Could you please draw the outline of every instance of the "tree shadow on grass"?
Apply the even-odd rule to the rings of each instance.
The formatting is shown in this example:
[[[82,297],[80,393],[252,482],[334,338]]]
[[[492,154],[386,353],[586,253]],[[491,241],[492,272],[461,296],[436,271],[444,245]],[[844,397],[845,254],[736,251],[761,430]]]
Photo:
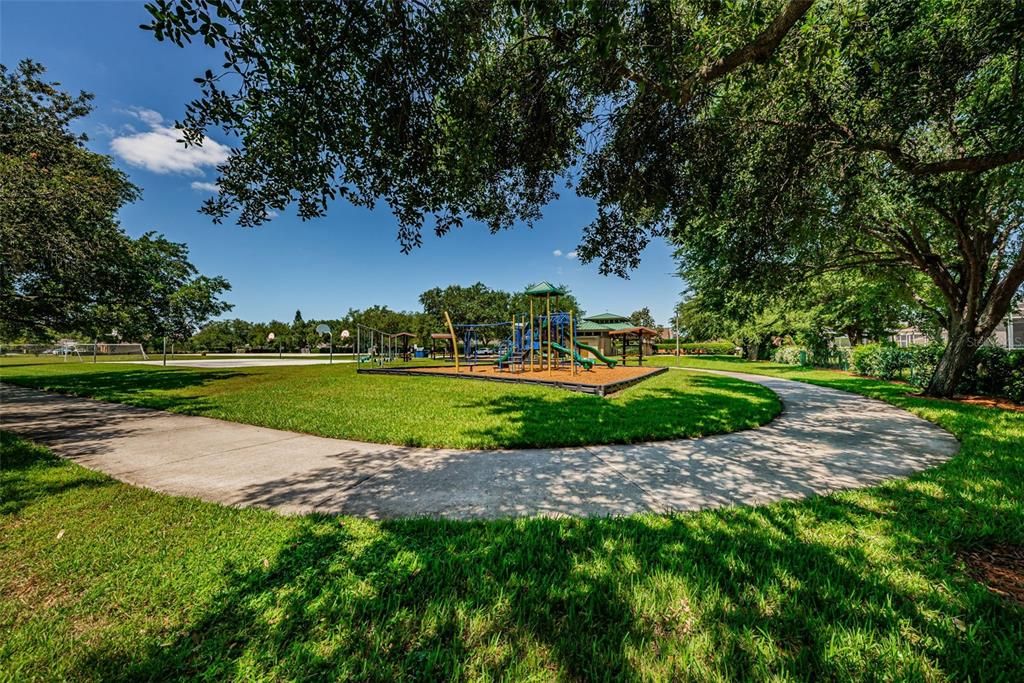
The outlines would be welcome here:
[[[133,370],[66,372],[58,374],[20,374],[2,378],[5,383],[68,394],[124,403],[162,410],[181,408],[195,398],[171,395],[169,392],[205,386],[210,383],[237,377],[243,374],[236,371],[197,371],[181,369],[143,369]]]
[[[2,379],[7,384],[96,399],[163,410],[176,410],[183,413],[202,406],[199,397],[173,395],[172,392],[202,387],[210,383],[233,378],[245,374],[235,371],[222,370],[214,371],[207,370],[199,371],[184,369],[141,369],[85,371],[79,373],[65,372],[58,374],[19,374],[12,377],[6,376]]]
[[[16,514],[36,500],[42,499],[85,488],[102,488],[116,485],[111,479],[82,468],[69,469],[68,464],[47,450],[23,440],[9,432],[0,430],[0,516]],[[26,475],[29,468],[38,471],[32,476]]]
[[[513,391],[467,406],[501,418],[500,431],[468,429],[466,433],[475,441],[505,443],[517,447],[539,447],[564,445],[630,443],[677,438],[704,436],[749,428],[768,422],[780,411],[781,405],[769,391],[742,381],[726,377],[696,375],[688,378],[685,388],[642,384],[613,399],[572,395],[562,398],[543,398]]]
[[[80,673],[127,680],[202,677],[227,678],[400,680],[493,677],[528,673],[569,680],[706,677],[926,678],[938,672],[956,679],[983,671],[995,678],[1011,674],[1019,663],[1011,648],[1021,635],[1004,628],[1016,614],[981,591],[970,597],[927,587],[948,577],[947,568],[924,549],[935,542],[934,529],[898,512],[879,523],[879,513],[840,499],[819,499],[809,506],[786,505],[683,516],[577,520],[538,519],[477,523],[412,520],[374,525],[344,518],[305,518],[267,566],[224,567],[225,588],[168,638],[131,653],[95,650],[79,660]],[[852,538],[815,536],[824,527],[842,525],[848,534],[881,523],[906,547],[879,564]],[[965,638],[952,619],[972,611],[971,638]]]
[[[76,646],[70,677],[130,680],[210,678],[383,680],[521,677],[580,680],[714,678],[742,680],[771,678],[867,679],[1014,678],[1020,672],[1024,614],[972,582],[954,565],[955,548],[991,539],[1024,542],[1024,509],[1007,495],[992,491],[1021,480],[1019,452],[1011,438],[991,438],[979,432],[966,439],[976,456],[958,458],[915,479],[861,492],[757,508],[737,508],[691,515],[605,519],[536,519],[467,523],[420,520],[376,522],[317,516],[300,518],[275,555],[232,564],[208,549],[222,586],[208,598],[180,597],[187,616],[131,642],[96,640]],[[230,531],[217,542],[230,544]]]
[[[969,582],[951,562],[955,548],[990,538],[1024,542],[1024,508],[1011,495],[1022,480],[1018,441],[988,434],[980,427],[963,435],[967,454],[911,480],[856,493],[771,506],[677,516],[604,519],[537,519],[468,523],[415,520],[375,524],[347,518],[303,517],[274,557],[220,566],[223,588],[191,610],[188,619],[151,638],[82,650],[71,677],[133,680],[181,678],[427,680],[502,676],[575,679],[783,678],[854,679],[1018,678],[1022,663],[1024,613]]]

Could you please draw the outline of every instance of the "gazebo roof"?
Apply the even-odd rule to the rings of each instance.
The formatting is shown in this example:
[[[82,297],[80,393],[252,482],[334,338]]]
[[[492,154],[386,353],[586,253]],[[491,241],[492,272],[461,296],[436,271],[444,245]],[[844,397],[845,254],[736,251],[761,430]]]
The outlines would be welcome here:
[[[562,296],[567,293],[564,289],[557,287],[546,281],[541,282],[533,285],[525,290],[525,294],[528,296],[549,296],[551,295]]]
[[[613,330],[609,332],[609,335],[620,336],[625,336],[632,335],[644,337],[657,337],[661,334],[656,330],[646,327],[629,327],[623,329]]]
[[[578,324],[577,328],[581,333],[590,332],[607,332],[614,330],[629,328],[633,327],[630,323],[610,322],[605,323],[588,320],[584,320]]]
[[[409,332],[400,332],[395,334],[392,336],[399,337],[413,337],[417,336],[413,333]]]
[[[607,312],[599,314],[585,317],[583,320],[600,323],[619,323],[628,321],[629,317]]]

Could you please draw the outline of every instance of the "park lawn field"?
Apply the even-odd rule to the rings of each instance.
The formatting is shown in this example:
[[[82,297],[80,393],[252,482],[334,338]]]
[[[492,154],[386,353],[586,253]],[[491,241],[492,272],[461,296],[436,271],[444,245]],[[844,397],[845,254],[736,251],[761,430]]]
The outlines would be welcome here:
[[[656,376],[607,399],[546,387],[467,381],[441,377],[357,375],[354,365],[279,366],[237,369],[196,369],[109,363],[7,363],[0,364],[0,377],[5,382],[116,402],[324,436],[399,445],[470,448],[539,447],[633,442],[708,435],[761,425],[777,415],[782,407],[774,393],[764,387],[730,378],[671,372]]]
[[[827,372],[702,360],[702,364],[806,379],[883,398],[943,425],[962,440],[961,453],[940,467],[879,487],[754,508],[733,508],[694,514],[592,519],[527,519],[481,522],[410,520],[379,523],[344,517],[282,517],[266,511],[232,509],[134,488],[52,456],[46,450],[3,434],[0,527],[0,677],[93,680],[185,679],[514,680],[1020,680],[1024,665],[1024,608],[974,580],[961,559],[962,553],[1024,542],[1024,413],[906,397],[906,387]]]

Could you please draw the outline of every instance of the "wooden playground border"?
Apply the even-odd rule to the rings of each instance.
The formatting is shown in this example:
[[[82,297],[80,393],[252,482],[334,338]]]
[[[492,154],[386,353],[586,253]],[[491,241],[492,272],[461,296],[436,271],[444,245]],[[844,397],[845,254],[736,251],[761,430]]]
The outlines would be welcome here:
[[[511,373],[507,376],[501,375],[466,372],[457,374],[451,373],[436,372],[437,369],[457,367],[454,365],[401,368],[357,368],[357,374],[373,374],[426,376],[521,384],[546,386],[604,397],[608,395],[625,389],[653,377],[668,371],[669,367],[650,368],[650,372],[643,375],[604,384],[590,384],[537,377],[540,373]],[[523,377],[524,374],[531,377]]]

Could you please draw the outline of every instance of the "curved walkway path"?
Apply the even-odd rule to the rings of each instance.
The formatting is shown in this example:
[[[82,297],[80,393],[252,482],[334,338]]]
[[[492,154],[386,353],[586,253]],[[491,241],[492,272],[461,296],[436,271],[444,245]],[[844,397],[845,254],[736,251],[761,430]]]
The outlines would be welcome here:
[[[726,372],[720,373],[770,387],[784,403],[783,413],[767,426],[726,435],[644,444],[525,450],[475,451],[411,448],[338,440],[64,396],[3,384],[1,427],[51,447],[58,454],[129,483],[168,493],[239,506],[257,506],[293,513],[316,511],[380,518],[410,516],[489,518],[528,515],[618,515],[646,511],[664,512],[760,503],[870,485],[939,464],[956,453],[960,445],[950,434],[928,422],[885,403],[844,392],[777,378]]]

